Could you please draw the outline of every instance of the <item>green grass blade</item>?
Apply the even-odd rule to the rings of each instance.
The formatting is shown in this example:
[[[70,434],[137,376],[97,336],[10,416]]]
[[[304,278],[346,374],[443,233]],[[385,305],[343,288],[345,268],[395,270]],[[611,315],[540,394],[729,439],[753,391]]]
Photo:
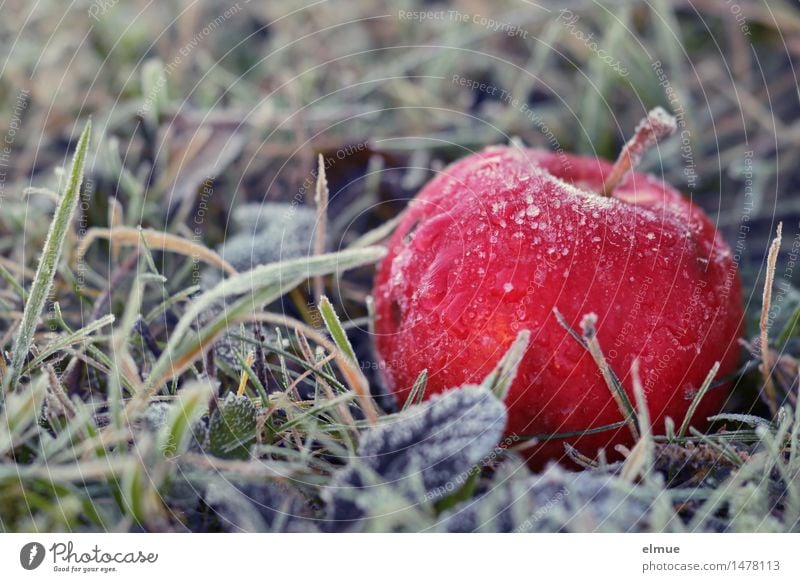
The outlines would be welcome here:
[[[171,336],[164,352],[154,365],[143,391],[138,397],[134,406],[139,406],[163,383],[186,369],[221,333],[261,306],[272,302],[307,278],[316,274],[327,274],[372,263],[383,257],[386,251],[380,247],[372,247],[364,249],[351,250],[259,266],[252,270],[230,277],[198,298],[182,317]],[[201,313],[226,298],[239,295],[239,299],[200,329],[195,331],[186,339],[187,332]]]
[[[418,376],[414,383],[410,392],[401,410],[407,410],[410,406],[418,404],[422,401],[427,387],[428,377],[428,370],[424,369]]]
[[[248,294],[259,301],[252,301],[257,305],[266,304],[278,298],[304,280],[315,275],[323,275],[375,262],[381,259],[387,253],[383,247],[369,247],[364,249],[348,250],[337,253],[332,253],[257,266],[253,269],[230,277],[199,297],[189,308],[174,330],[171,341],[180,341],[199,315],[221,300],[236,295]]]
[[[334,342],[343,353],[355,363],[357,363],[357,359],[354,351],[345,331],[342,326],[340,320],[328,298],[323,295],[320,300],[318,308],[326,326]]]
[[[109,314],[82,328],[63,336],[41,350],[41,352],[24,367],[23,373],[27,373],[36,368],[52,355],[65,348],[88,340],[90,335],[96,331],[106,326],[113,324],[115,320],[115,315]]]
[[[11,364],[0,394],[0,402],[7,390],[14,387],[18,380],[33,339],[34,333],[53,282],[65,239],[78,201],[84,173],[91,132],[91,120],[86,125],[79,139],[73,159],[65,191],[56,209],[39,262],[30,294],[23,313],[23,318],[15,340]]]
[[[530,330],[524,330],[519,332],[515,340],[501,359],[495,368],[483,381],[481,385],[496,395],[501,401],[504,400],[516,376],[518,368],[527,349],[530,341]]]
[[[9,285],[22,300],[25,301],[27,300],[27,293],[20,283],[16,279],[3,265],[0,265],[0,277],[6,280]]]
[[[169,413],[166,424],[160,433],[158,447],[163,456],[167,458],[182,454],[186,451],[191,440],[194,425],[207,410],[209,401],[215,390],[215,386],[210,381],[197,381],[181,390]]]
[[[18,393],[11,394],[4,409],[0,413],[0,457],[4,456],[8,451],[21,444],[24,439],[20,437],[31,427],[35,427],[44,402],[47,387],[47,383],[44,375],[32,382],[31,389]]]
[[[683,437],[689,428],[690,422],[692,417],[695,413],[701,401],[705,396],[709,389],[720,367],[720,362],[715,362],[704,381],[701,387],[691,403],[680,428],[678,433],[678,437]]]
[[[578,334],[569,324],[557,308],[553,308],[553,312],[560,325],[581,345],[588,351],[594,360],[623,416],[631,421],[627,423],[635,441],[639,441],[638,422],[638,415],[616,374],[606,360],[597,338],[596,329],[597,316],[593,313],[589,313],[583,316],[580,324],[583,334]]]

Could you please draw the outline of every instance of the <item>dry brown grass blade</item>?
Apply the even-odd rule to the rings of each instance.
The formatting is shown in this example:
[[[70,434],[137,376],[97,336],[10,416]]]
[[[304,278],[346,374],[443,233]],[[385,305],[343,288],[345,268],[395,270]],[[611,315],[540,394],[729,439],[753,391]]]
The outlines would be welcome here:
[[[68,418],[74,418],[76,415],[76,410],[63,388],[55,370],[51,365],[46,365],[45,369],[47,376],[49,387],[49,396],[57,402],[59,407]]]
[[[112,231],[124,227],[124,211],[122,205],[116,198],[109,199],[108,218],[108,224]],[[112,260],[114,264],[118,264],[121,247],[121,243],[118,241],[112,241],[111,250]]]
[[[327,223],[327,216],[329,197],[329,192],[325,170],[325,163],[322,154],[319,154],[318,161],[318,172],[315,193],[315,202],[317,214],[317,220],[314,243],[314,255],[322,255],[325,251]],[[316,275],[313,280],[313,285],[315,304],[319,304],[321,298],[324,292],[324,278],[320,275]]]
[[[244,393],[246,388],[249,377],[248,372],[244,369],[242,369],[240,379],[239,385],[236,392],[237,396],[241,397]],[[247,354],[245,362],[248,367],[252,367],[255,359],[255,351],[251,351]]]
[[[764,388],[768,406],[773,417],[777,414],[778,408],[774,383],[771,376],[772,360],[769,350],[769,314],[771,306],[772,292],[777,261],[782,238],[782,222],[778,224],[776,236],[770,246],[767,261],[767,268],[762,301],[762,307],[759,325],[760,333],[759,348],[762,360],[760,368],[764,379]]]
[[[176,235],[160,231],[127,227],[118,227],[111,229],[99,228],[90,228],[75,250],[72,259],[73,265],[82,259],[91,244],[99,238],[111,240],[112,246],[138,246],[143,238],[152,249],[173,252],[202,260],[231,274],[237,274],[236,269],[218,255],[215,251]]]
[[[652,436],[652,431],[646,399],[639,371],[639,362],[638,358],[632,363],[631,372],[633,387],[638,415],[638,422],[640,433],[640,437],[625,460],[620,475],[624,479],[633,482],[640,476],[645,477],[652,465],[655,446]]]

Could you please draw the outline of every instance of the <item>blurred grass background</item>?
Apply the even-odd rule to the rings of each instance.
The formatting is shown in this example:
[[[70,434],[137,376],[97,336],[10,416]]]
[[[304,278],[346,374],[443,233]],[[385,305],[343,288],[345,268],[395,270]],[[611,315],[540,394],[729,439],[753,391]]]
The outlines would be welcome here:
[[[32,262],[48,222],[36,219],[52,202],[41,196],[20,196],[29,186],[57,189],[58,173],[85,117],[93,115],[97,147],[90,165],[92,192],[81,226],[108,226],[111,209],[129,226],[142,225],[198,238],[213,248],[225,239],[232,209],[247,202],[296,201],[310,204],[316,153],[330,159],[332,237],[337,245],[394,216],[437,167],[478,148],[517,137],[529,145],[614,157],[646,110],[660,104],[680,117],[682,130],[647,157],[643,168],[663,175],[707,210],[733,246],[741,243],[741,271],[745,284],[750,336],[756,331],[768,243],[778,221],[784,221],[784,249],[789,252],[800,229],[800,107],[794,61],[800,48],[800,9],[788,1],[694,1],[450,2],[343,1],[327,2],[160,2],[97,0],[72,4],[9,2],[2,8],[1,132],[11,138],[4,164],[0,251],[12,273]],[[790,284],[772,306],[779,325],[800,305],[796,272],[783,269],[776,280]],[[213,196],[202,196],[203,185],[214,183]],[[90,273],[98,284],[109,276],[109,272]],[[483,89],[462,86],[458,79],[485,85]]]
[[[793,59],[800,48],[800,14],[795,3],[780,1],[689,1],[455,2],[244,2],[160,2],[97,0],[66,5],[56,2],[6,2],[3,8],[0,104],[5,135],[21,97],[26,102],[3,185],[9,201],[24,187],[54,182],[52,169],[60,165],[84,118],[92,114],[101,145],[92,166],[101,180],[95,212],[104,217],[105,199],[116,198],[127,207],[126,193],[114,191],[114,166],[102,158],[111,141],[131,176],[145,181],[141,223],[160,223],[176,204],[191,205],[207,172],[225,183],[214,203],[223,217],[235,200],[292,199],[313,167],[315,152],[334,152],[353,143],[369,146],[328,173],[344,189],[386,200],[413,192],[426,177],[423,169],[463,155],[465,150],[518,137],[529,144],[614,157],[638,120],[655,104],[684,112],[697,184],[690,193],[732,233],[742,220],[745,151],[754,151],[754,219],[788,217],[787,231],[797,231],[798,198],[790,194],[798,185],[798,95]],[[648,158],[648,170],[663,171],[671,182],[687,190],[679,135]],[[519,100],[517,108],[495,96],[452,83],[454,74],[498,88]],[[388,172],[377,180],[377,191],[365,193],[369,161],[385,169],[414,165],[417,171]],[[442,12],[444,18],[427,20],[402,15],[417,11]],[[484,18],[515,27],[513,36],[484,22]],[[748,240],[751,251],[766,249],[757,233]],[[624,76],[602,59],[604,55],[625,69]],[[207,235],[217,243],[222,234],[209,225]],[[346,192],[333,191],[345,212]],[[579,18],[568,26],[561,10]]]

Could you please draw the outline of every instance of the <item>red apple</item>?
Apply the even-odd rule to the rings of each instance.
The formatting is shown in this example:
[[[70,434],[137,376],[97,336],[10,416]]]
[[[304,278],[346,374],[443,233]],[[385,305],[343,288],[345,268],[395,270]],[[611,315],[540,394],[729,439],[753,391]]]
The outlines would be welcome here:
[[[403,403],[420,371],[428,369],[427,396],[464,384],[479,382],[492,370],[521,329],[531,330],[531,341],[506,400],[509,411],[506,433],[513,437],[581,432],[619,422],[624,419],[593,358],[556,319],[555,308],[575,330],[586,313],[597,314],[597,337],[608,362],[633,402],[631,366],[637,357],[654,431],[661,432],[668,416],[680,425],[699,387],[715,362],[721,362],[717,379],[736,371],[739,354],[737,343],[743,319],[740,284],[729,248],[703,211],[657,177],[629,172],[645,148],[671,129],[672,117],[655,110],[640,126],[615,165],[600,159],[511,147],[492,147],[452,164],[428,183],[413,201],[389,244],[389,252],[379,268],[374,291],[379,362],[386,384]],[[532,465],[563,458],[566,442],[593,459],[602,447],[614,458],[613,445],[632,445],[631,432],[625,427],[574,437],[543,440],[529,450]],[[693,423],[702,426],[707,416],[718,411],[728,395],[726,386],[711,390],[697,409]]]

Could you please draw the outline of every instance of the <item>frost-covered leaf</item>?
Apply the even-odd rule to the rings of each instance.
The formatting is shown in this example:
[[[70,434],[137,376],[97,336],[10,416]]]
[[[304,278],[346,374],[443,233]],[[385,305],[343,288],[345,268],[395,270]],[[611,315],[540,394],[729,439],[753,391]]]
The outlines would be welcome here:
[[[362,436],[357,458],[336,475],[325,493],[329,504],[329,517],[335,522],[356,520],[372,513],[370,504],[374,496],[388,495],[386,488],[392,488],[392,495],[399,492],[412,503],[426,503],[434,501],[458,490],[472,474],[476,465],[489,456],[502,435],[507,416],[505,407],[491,392],[480,386],[468,385],[435,396],[425,403],[386,418],[382,424],[365,432]]]
[[[323,295],[318,305],[318,309],[329,332],[337,347],[349,358],[355,363],[358,362],[356,355],[338,316],[329,299]]]
[[[773,423],[766,419],[758,416],[747,414],[730,414],[726,413],[712,416],[708,418],[709,421],[716,422],[725,421],[723,422],[741,423],[749,425],[753,427],[762,427],[766,429],[774,429]]]
[[[263,204],[247,204],[237,208],[233,214],[234,233],[217,249],[218,254],[241,273],[260,265],[311,255],[316,217],[314,210],[308,207],[283,203],[265,203]],[[210,288],[221,280],[219,269],[207,269],[202,276],[203,288]]]
[[[258,266],[311,255],[317,214],[311,208],[294,204],[269,202],[261,204],[245,204],[234,209],[231,217],[232,233],[217,249],[217,254],[240,272],[248,271]],[[237,367],[236,353],[241,347],[241,340],[234,338],[239,332],[252,341],[258,341],[252,324],[248,323],[235,333],[225,333],[215,343],[215,356],[231,367]],[[222,272],[214,267],[203,270],[201,285],[203,289],[210,289],[220,282]],[[208,308],[200,317],[201,323],[209,322],[225,309],[225,301]],[[261,331],[269,342],[274,340],[274,333],[264,326]]]
[[[249,459],[249,448],[255,442],[256,432],[257,410],[252,401],[247,396],[238,396],[230,392],[214,412],[210,420],[208,432],[208,451],[218,457],[228,459]]]
[[[287,486],[274,482],[258,483],[241,483],[227,479],[214,479],[207,487],[202,499],[215,512],[223,530],[233,532],[309,532],[318,531],[315,523],[311,520],[312,512],[302,496]]]
[[[611,474],[591,471],[569,472],[556,465],[552,465],[540,475],[530,475],[523,469],[496,475],[490,486],[475,497],[443,515],[440,525],[443,530],[453,532],[546,532],[647,531],[651,507],[645,496],[652,494]]]

